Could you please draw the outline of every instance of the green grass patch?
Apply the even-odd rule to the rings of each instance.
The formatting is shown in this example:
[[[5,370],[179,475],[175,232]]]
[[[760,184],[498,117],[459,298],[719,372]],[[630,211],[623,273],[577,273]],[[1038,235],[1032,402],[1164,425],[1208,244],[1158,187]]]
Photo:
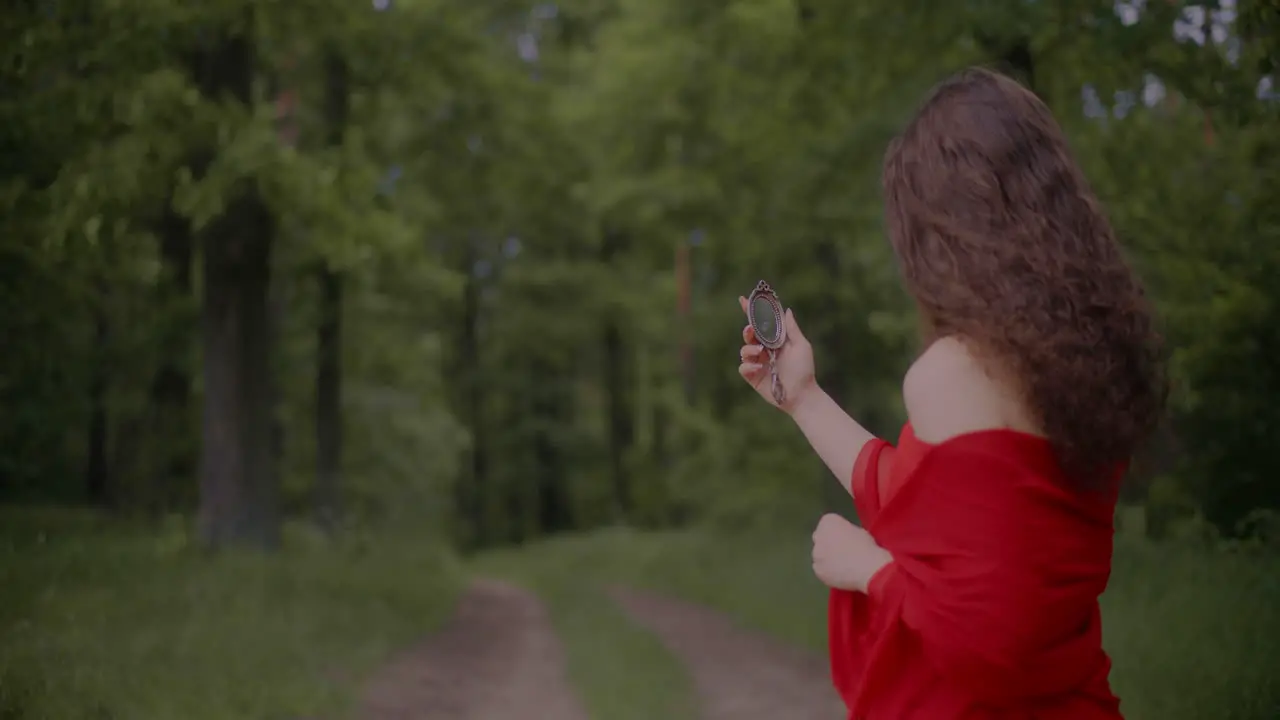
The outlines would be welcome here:
[[[626,572],[617,573],[597,564],[600,559],[617,560],[609,548],[645,550],[647,545],[611,542],[612,532],[544,542],[517,550],[487,553],[474,564],[478,572],[512,581],[536,591],[546,604],[552,621],[564,644],[568,675],[584,703],[590,717],[600,720],[693,720],[696,716],[692,683],[680,664],[650,633],[632,623],[605,593],[611,578],[626,579]]]
[[[1118,544],[1111,582],[1103,601],[1105,644],[1113,659],[1112,682],[1128,718],[1157,719],[1274,720],[1280,717],[1280,557],[1219,552],[1187,544],[1151,544],[1133,540]]]
[[[1126,536],[1117,545],[1112,582],[1103,602],[1107,648],[1114,660],[1112,680],[1127,717],[1136,720],[1276,720],[1280,712],[1280,556],[1225,553],[1187,544],[1152,544]],[[735,538],[704,531],[652,534],[612,531],[546,543],[518,556],[541,566],[554,566],[566,583],[585,588],[617,582],[662,591],[722,610],[743,623],[818,652],[826,652],[826,591],[809,573],[809,534],[801,532],[790,538],[766,537]],[[597,654],[583,653],[583,663],[610,662],[607,648],[596,647]],[[577,641],[591,648],[591,634]],[[628,715],[594,714],[604,720]],[[609,679],[591,680],[605,688]]]
[[[227,553],[209,557],[187,546],[181,526],[166,532],[125,527],[88,514],[0,512],[0,718],[55,720],[221,720],[245,718],[342,717],[365,675],[393,651],[436,627],[450,613],[463,575],[454,557],[428,538],[363,536],[331,545],[294,528],[281,552],[271,555]]]

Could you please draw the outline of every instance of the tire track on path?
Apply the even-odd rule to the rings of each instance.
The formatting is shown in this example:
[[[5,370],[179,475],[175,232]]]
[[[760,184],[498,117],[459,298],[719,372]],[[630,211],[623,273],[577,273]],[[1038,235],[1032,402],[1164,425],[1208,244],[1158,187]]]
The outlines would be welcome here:
[[[587,720],[586,712],[565,676],[562,646],[539,599],[530,591],[495,580],[478,580],[464,593],[452,618],[442,630],[394,659],[369,680],[354,717],[366,720]]]
[[[846,711],[832,685],[825,659],[739,626],[723,614],[694,604],[642,591],[615,589],[610,594],[633,620],[656,634],[670,651],[681,659],[692,675],[703,720],[838,720],[846,717]]]

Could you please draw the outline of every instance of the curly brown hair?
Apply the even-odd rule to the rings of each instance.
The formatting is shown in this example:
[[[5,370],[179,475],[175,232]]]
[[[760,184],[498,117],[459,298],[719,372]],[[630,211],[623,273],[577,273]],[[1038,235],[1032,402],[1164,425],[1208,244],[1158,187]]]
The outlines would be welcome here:
[[[969,69],[940,84],[886,153],[883,171],[887,229],[907,286],[921,313],[927,341],[950,335],[966,341],[985,359],[1018,380],[1026,402],[1055,449],[1066,474],[1085,483],[1107,476],[1105,469],[1128,460],[1161,419],[1167,394],[1162,345],[1143,287],[1126,262],[1110,224],[1068,148],[1064,134],[1044,102],[1012,79],[985,69]]]

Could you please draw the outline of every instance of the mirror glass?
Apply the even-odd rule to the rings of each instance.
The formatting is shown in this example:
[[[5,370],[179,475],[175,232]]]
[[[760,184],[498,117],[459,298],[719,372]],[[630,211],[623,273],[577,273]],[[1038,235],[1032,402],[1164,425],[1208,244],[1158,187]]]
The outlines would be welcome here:
[[[779,332],[779,319],[775,314],[773,306],[765,296],[757,296],[752,303],[752,313],[754,330],[758,338],[765,343],[772,343],[777,341]]]

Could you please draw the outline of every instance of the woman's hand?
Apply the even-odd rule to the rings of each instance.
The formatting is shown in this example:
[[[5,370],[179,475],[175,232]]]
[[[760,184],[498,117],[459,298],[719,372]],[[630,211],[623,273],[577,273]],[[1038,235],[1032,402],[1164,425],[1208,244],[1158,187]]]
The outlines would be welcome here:
[[[866,593],[871,580],[878,571],[892,561],[892,556],[877,544],[873,537],[862,528],[835,514],[829,513],[821,518],[813,534],[812,564],[815,575],[828,587]]]
[[[816,388],[813,354],[811,346],[796,323],[789,308],[785,313],[786,340],[782,348],[776,351],[775,364],[779,380],[785,391],[784,402],[779,406],[772,397],[768,350],[758,343],[753,329],[748,322],[742,333],[744,345],[741,349],[739,373],[767,402],[790,414],[799,406],[801,401]],[[745,315],[747,311],[747,298],[739,297],[740,306]]]

